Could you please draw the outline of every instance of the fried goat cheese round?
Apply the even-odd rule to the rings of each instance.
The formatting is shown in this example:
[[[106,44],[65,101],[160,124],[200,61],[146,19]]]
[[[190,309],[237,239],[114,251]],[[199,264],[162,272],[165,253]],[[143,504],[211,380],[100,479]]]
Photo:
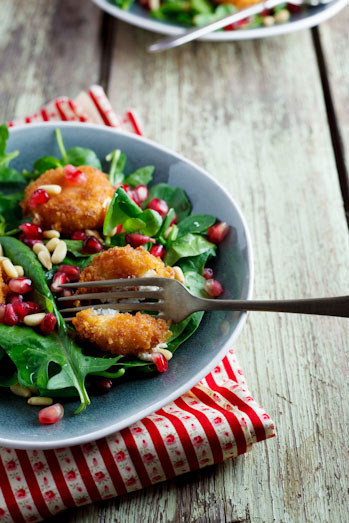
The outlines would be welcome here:
[[[165,343],[171,334],[169,329],[170,324],[162,319],[146,314],[137,313],[133,315],[126,313],[115,313],[111,310],[100,309],[100,314],[96,314],[92,309],[80,311],[73,320],[73,324],[80,339],[90,341],[96,344],[100,349],[112,352],[114,354],[124,354],[135,355],[146,352],[150,352],[160,343]],[[175,278],[175,272],[172,267],[166,267],[160,258],[154,256],[141,247],[135,249],[127,245],[123,247],[114,247],[94,257],[92,263],[81,272],[80,282],[149,276]],[[103,288],[80,288],[78,294],[92,291],[97,292],[107,290]]]
[[[175,270],[171,267],[166,267],[161,259],[152,255],[141,246],[135,249],[128,245],[124,247],[117,247],[111,248],[94,257],[92,263],[82,271],[79,282],[139,277],[149,276],[160,277],[175,278]],[[88,292],[100,292],[101,288],[88,289],[86,288],[80,288],[78,293],[82,294]]]
[[[49,170],[42,175],[25,189],[25,197],[21,204],[24,215],[30,214],[34,217],[33,222],[45,229],[54,229],[66,235],[71,235],[74,231],[88,229],[97,229],[103,226],[104,219],[110,202],[114,192],[106,174],[90,166],[81,166],[77,168],[87,176],[86,184],[77,186],[66,181],[65,172],[63,168]],[[50,196],[46,203],[39,204],[32,209],[29,205],[29,199],[34,191],[44,185],[58,185],[62,187],[60,194]]]
[[[137,356],[142,353],[151,353],[153,348],[161,343],[165,343],[171,335],[169,328],[169,323],[162,319],[138,312],[134,315],[127,313],[121,313],[110,310],[102,309],[98,310],[86,309],[77,314],[72,321],[80,340],[92,342],[96,345],[103,351],[107,351],[113,354]]]
[[[0,304],[5,304],[6,302],[6,298],[9,289],[7,284],[5,283],[6,279],[6,275],[7,276],[2,267],[0,267]]]

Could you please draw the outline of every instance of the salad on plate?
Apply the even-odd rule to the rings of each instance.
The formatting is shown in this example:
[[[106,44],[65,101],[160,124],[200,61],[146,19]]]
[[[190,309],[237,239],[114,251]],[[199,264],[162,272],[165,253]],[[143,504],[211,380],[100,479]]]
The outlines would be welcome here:
[[[228,225],[207,214],[191,214],[191,204],[183,189],[163,183],[152,184],[154,167],[149,165],[128,173],[125,154],[117,149],[108,154],[103,165],[92,149],[80,147],[65,149],[61,133],[57,128],[56,135],[61,157],[47,156],[37,159],[30,171],[18,171],[8,165],[20,152],[6,153],[8,129],[4,123],[0,128],[0,386],[26,399],[30,405],[41,406],[38,419],[45,424],[57,423],[65,413],[59,398],[80,398],[80,405],[76,412],[82,412],[90,403],[90,394],[108,392],[117,382],[135,372],[149,374],[166,371],[173,353],[198,329],[203,312],[196,312],[180,323],[174,324],[150,313],[121,313],[113,307],[99,307],[95,300],[74,316],[71,323],[66,322],[60,312],[57,297],[66,296],[72,308],[78,305],[84,282],[113,279],[157,276],[177,279],[196,295],[206,297],[217,297],[224,291],[208,265],[228,231]],[[60,286],[70,282],[81,282],[82,286],[76,293]]]

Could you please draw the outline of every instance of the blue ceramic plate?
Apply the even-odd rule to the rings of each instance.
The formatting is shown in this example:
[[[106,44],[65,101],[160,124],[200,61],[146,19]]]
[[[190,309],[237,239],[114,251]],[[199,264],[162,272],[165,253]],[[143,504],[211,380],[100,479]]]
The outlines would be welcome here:
[[[246,319],[246,313],[215,312],[206,314],[198,330],[175,354],[166,373],[132,380],[116,385],[108,395],[92,397],[91,405],[81,414],[73,415],[79,403],[71,400],[65,403],[65,416],[58,424],[46,427],[39,423],[35,407],[28,406],[25,400],[0,389],[0,445],[17,448],[28,448],[46,449],[78,444],[100,438],[127,426],[162,407],[188,390],[211,371],[222,359],[239,334]],[[102,160],[113,149],[118,148],[125,152],[128,158],[126,173],[145,165],[155,165],[155,183],[163,182],[182,187],[190,198],[194,212],[211,214],[233,226],[219,249],[215,270],[225,289],[224,298],[247,299],[251,297],[253,276],[251,245],[247,228],[242,214],[227,192],[207,173],[184,158],[148,140],[101,126],[71,123],[45,123],[25,126],[11,130],[9,150],[19,150],[21,155],[12,163],[16,169],[31,169],[34,161],[43,155],[58,155],[54,129],[60,127],[67,148],[79,145],[93,149]]]
[[[227,41],[257,39],[273,36],[281,34],[286,34],[315,26],[334,16],[348,5],[348,0],[333,0],[326,4],[305,10],[291,15],[290,19],[287,23],[277,24],[271,27],[261,27],[253,29],[244,29],[232,31],[217,31],[206,36],[199,40],[218,41]],[[167,35],[179,35],[188,29],[178,24],[158,20],[149,16],[149,12],[144,8],[135,2],[128,11],[121,9],[115,5],[112,0],[91,0],[102,9],[117,18],[126,22],[144,29]]]

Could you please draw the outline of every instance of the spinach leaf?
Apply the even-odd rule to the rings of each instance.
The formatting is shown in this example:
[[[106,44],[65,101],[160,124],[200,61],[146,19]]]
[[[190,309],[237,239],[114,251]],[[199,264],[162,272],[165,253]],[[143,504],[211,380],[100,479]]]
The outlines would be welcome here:
[[[1,168],[0,166],[0,183],[26,183],[26,179],[25,178],[21,173],[16,170],[6,166],[2,166]]]
[[[53,333],[47,336],[41,336],[31,328],[14,326],[10,327],[0,324],[0,343],[18,369],[18,381],[23,386],[35,386],[40,391],[53,391],[73,387],[77,390],[81,403],[76,413],[81,412],[90,402],[85,385],[85,378],[89,373],[105,371],[120,358],[102,358],[83,355],[81,348],[64,333]]]
[[[145,222],[145,226],[142,230],[142,233],[151,237],[156,235],[160,229],[163,221],[160,215],[157,211],[151,209],[147,209],[141,214],[141,219]]]
[[[199,326],[203,316],[204,312],[199,311],[194,313],[184,320],[186,323],[183,329],[174,339],[170,339],[168,343],[168,348],[172,353],[189,338],[192,336]],[[180,323],[176,325],[181,325]],[[173,327],[172,325],[171,331]]]
[[[170,203],[175,190],[173,187],[165,183],[161,183],[154,185],[150,188],[149,192],[149,196],[145,203],[146,206],[152,198],[157,198],[165,200],[169,205],[171,207]]]
[[[47,312],[53,312],[57,320],[57,325],[59,329],[66,330],[66,325],[55,303],[51,292],[47,284],[42,266],[38,260],[37,257],[30,248],[15,238],[4,236],[6,237],[0,237],[0,242],[4,250],[6,256],[9,257],[14,264],[21,265],[24,269],[25,275],[33,281],[36,292],[41,296],[46,308]]]
[[[178,187],[174,190],[170,203],[170,206],[174,208],[177,214],[178,223],[184,218],[189,215],[191,209],[191,205],[189,200],[185,192],[182,188]]]
[[[215,245],[204,238],[203,236],[189,233],[184,236],[173,243],[169,249],[166,255],[165,261],[167,265],[174,265],[179,259],[191,256],[196,256],[210,250],[215,248]]]
[[[225,17],[236,12],[236,7],[230,4],[222,4],[215,9],[214,13],[210,13],[202,12],[198,14],[193,17],[193,24],[197,26],[201,26]]]
[[[123,171],[124,171],[126,160],[126,155],[122,153],[118,148],[110,153],[106,157],[106,161],[111,162],[109,173],[109,180],[111,185],[113,186],[120,183],[123,183],[124,177]]]
[[[22,221],[22,211],[18,203],[24,198],[24,192],[18,192],[6,195],[0,192],[0,215],[2,216],[1,221],[1,232],[3,235],[6,229],[12,229],[17,227]]]
[[[188,233],[203,233],[211,226],[216,222],[216,218],[212,215],[200,214],[196,214],[188,216],[178,223],[178,238],[182,237]]]
[[[209,296],[204,287],[206,281],[204,277],[195,272],[188,272],[184,274],[186,283],[186,287],[196,296],[203,298],[209,298]]]
[[[0,168],[7,166],[9,162],[13,159],[18,156],[19,152],[20,151],[15,151],[11,153],[6,153],[6,151],[7,141],[9,137],[9,133],[7,125],[4,122],[0,127]]]
[[[201,254],[196,256],[192,256],[184,258],[177,263],[182,268],[183,273],[190,272],[196,272],[201,275],[202,275],[204,269],[206,265],[208,259],[216,255],[216,251],[213,249],[205,252]]]
[[[127,175],[124,180],[124,183],[130,186],[133,188],[139,185],[148,185],[152,179],[155,168],[154,166],[146,166],[140,168],[131,174]]]
[[[57,168],[58,167],[63,167],[64,164],[56,158],[52,156],[46,156],[39,159],[34,163],[33,167],[34,171],[34,175],[37,177],[48,170]]]
[[[100,170],[102,169],[101,163],[97,156],[95,152],[89,149],[81,147],[75,147],[68,150],[66,154],[66,158],[64,160],[64,164],[70,164],[76,167],[84,165],[88,165]]]

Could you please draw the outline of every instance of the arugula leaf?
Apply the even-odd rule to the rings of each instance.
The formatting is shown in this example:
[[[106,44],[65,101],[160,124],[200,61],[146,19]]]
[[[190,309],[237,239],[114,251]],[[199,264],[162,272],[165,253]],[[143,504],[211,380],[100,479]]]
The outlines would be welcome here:
[[[126,155],[117,149],[109,153],[106,157],[106,161],[111,162],[109,173],[109,180],[111,185],[113,186],[120,183],[123,183],[124,177],[123,171],[124,171],[126,160]]]
[[[82,353],[82,349],[64,333],[53,333],[47,336],[38,335],[32,328],[15,326],[10,327],[0,324],[0,343],[18,369],[18,381],[23,386],[35,386],[40,392],[48,390],[53,391],[73,387],[77,390],[81,403],[76,413],[81,412],[90,402],[85,386],[85,378],[89,373],[105,371],[120,358],[103,358],[87,356]]]
[[[178,239],[188,233],[201,233],[206,232],[209,227],[213,225],[216,221],[215,217],[211,215],[201,214],[196,214],[188,216],[178,223]]]
[[[177,240],[173,243],[168,251],[166,256],[165,261],[167,265],[172,265],[176,263],[179,259],[191,256],[196,256],[203,253],[207,251],[215,248],[215,245],[207,240],[201,235],[189,233]]]
[[[134,188],[139,185],[148,185],[152,179],[155,168],[154,166],[146,166],[140,168],[131,174],[127,175],[124,180],[124,183]]]

